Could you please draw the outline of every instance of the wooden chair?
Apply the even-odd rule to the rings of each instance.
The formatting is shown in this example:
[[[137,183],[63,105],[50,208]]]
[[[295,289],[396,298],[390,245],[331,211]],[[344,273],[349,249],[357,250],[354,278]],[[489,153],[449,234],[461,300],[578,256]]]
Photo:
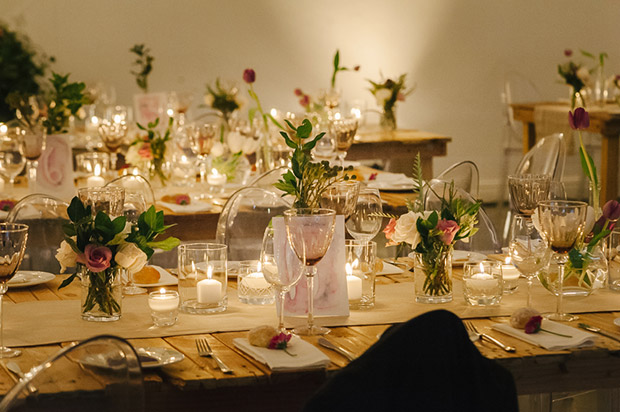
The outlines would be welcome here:
[[[87,410],[91,412],[108,411],[126,411],[137,412],[145,410],[145,398],[139,358],[133,347],[125,340],[116,336],[100,335],[64,348],[39,365],[35,366],[21,378],[2,400],[0,404],[0,412],[61,410],[70,412]]]

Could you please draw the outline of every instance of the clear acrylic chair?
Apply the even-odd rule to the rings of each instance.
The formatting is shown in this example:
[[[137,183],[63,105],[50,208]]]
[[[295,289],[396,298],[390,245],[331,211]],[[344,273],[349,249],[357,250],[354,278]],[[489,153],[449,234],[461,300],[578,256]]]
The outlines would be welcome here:
[[[454,186],[464,190],[474,198],[478,198],[479,194],[479,171],[477,165],[472,161],[466,160],[454,164],[442,172],[434,179],[430,182],[437,181],[441,181],[454,182]]]
[[[104,186],[116,186],[124,188],[128,192],[141,194],[147,203],[147,208],[155,204],[155,195],[150,183],[147,179],[140,175],[127,174],[114,179]]]
[[[63,224],[70,222],[67,213],[68,202],[43,194],[31,194],[20,200],[9,213],[6,220],[10,223],[23,223],[29,225],[29,236],[27,246],[21,266],[21,270],[36,270],[56,273],[60,273],[60,266],[55,258],[56,251],[64,238]]]
[[[216,242],[228,245],[228,259],[234,261],[255,259],[259,258],[264,231],[273,216],[283,215],[284,210],[290,208],[290,204],[278,194],[273,191],[260,187],[244,187],[233,193],[224,206],[218,220],[216,235]]]
[[[280,180],[283,174],[289,169],[288,166],[281,166],[265,172],[250,182],[248,186],[261,187],[270,190],[276,190],[273,185],[279,180]]]
[[[494,225],[482,206],[481,206],[478,213],[478,222],[475,227],[479,230],[467,242],[459,241],[455,244],[455,250],[463,250],[488,254],[501,253],[501,245]],[[425,210],[439,210],[441,206],[441,198],[447,198],[450,190],[454,191],[454,197],[458,198],[471,202],[476,202],[476,199],[470,194],[461,188],[457,187],[450,182],[436,180],[430,186],[431,190],[426,190],[424,202]]]
[[[557,133],[540,139],[523,157],[517,166],[514,174],[522,175],[523,174],[547,174],[551,176],[553,180],[560,181],[563,176],[566,157],[566,149],[563,134]]]
[[[138,356],[132,346],[125,340],[116,336],[101,335],[64,348],[25,374],[5,396],[0,404],[0,412],[61,410],[67,412],[88,410],[89,412],[110,411],[126,411],[137,412],[145,410],[145,400],[141,369]]]

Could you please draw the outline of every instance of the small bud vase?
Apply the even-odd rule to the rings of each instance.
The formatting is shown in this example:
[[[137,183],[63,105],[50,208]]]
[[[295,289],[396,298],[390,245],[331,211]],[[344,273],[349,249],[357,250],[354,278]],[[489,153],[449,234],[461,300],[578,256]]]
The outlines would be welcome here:
[[[438,253],[421,253],[413,252],[412,256],[414,260],[414,282],[416,302],[433,304],[450,302],[453,298],[452,265],[452,246],[443,247]]]
[[[120,320],[121,314],[122,284],[122,279],[125,269],[119,266],[114,266],[100,272],[92,272],[84,264],[78,264],[77,270],[81,281],[81,318],[88,321],[104,322],[115,321]]]
[[[392,105],[388,107],[384,107],[382,114],[381,112],[380,125],[384,131],[389,132],[396,130],[397,126],[395,114],[395,107],[396,106]]]

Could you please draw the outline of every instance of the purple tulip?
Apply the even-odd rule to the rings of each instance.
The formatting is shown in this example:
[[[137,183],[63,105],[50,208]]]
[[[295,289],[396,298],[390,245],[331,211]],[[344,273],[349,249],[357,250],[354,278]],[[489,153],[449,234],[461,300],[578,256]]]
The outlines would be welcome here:
[[[303,95],[303,96],[299,101],[300,105],[303,107],[308,107],[310,103],[310,99],[309,95]]]
[[[610,220],[611,221],[615,221],[619,219],[620,217],[620,204],[618,201],[614,200],[609,200],[603,207],[603,216]]]
[[[564,51],[564,55],[567,57],[571,57],[573,53],[574,52],[570,49],[565,49]]]
[[[574,109],[574,113],[569,111],[569,123],[571,128],[575,130],[588,130],[590,123],[589,119],[589,115],[587,111],[581,107]]]
[[[253,69],[247,68],[249,69],[245,69],[243,73],[243,78],[246,83],[250,84],[254,83],[256,78],[255,72]]]
[[[299,88],[297,88],[294,90],[294,94],[299,97],[301,97],[303,95],[303,91]]]

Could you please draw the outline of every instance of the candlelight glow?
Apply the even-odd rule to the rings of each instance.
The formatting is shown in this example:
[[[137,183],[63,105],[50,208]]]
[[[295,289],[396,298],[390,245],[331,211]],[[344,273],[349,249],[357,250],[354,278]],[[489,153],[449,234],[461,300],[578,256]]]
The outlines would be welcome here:
[[[347,262],[345,265],[345,270],[346,274],[350,276],[351,274],[352,276],[352,268],[351,264]]]

